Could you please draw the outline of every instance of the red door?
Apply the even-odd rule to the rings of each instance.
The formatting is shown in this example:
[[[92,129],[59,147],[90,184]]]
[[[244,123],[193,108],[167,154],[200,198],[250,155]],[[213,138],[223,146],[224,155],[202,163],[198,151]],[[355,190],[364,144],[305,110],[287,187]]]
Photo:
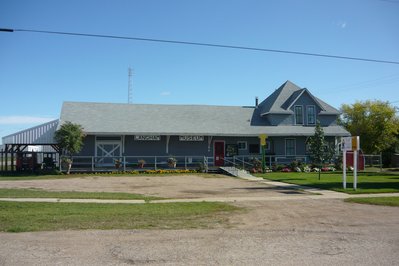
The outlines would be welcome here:
[[[222,141],[215,141],[214,144],[214,165],[217,166],[222,166],[224,165],[225,147],[224,142]]]

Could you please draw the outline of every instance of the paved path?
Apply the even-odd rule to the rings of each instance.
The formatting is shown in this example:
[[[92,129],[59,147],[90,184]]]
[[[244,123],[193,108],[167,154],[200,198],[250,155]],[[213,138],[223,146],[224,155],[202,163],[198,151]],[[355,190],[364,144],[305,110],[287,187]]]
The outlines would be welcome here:
[[[294,195],[246,197],[213,197],[193,198],[153,200],[146,202],[149,203],[166,203],[189,202],[234,202],[257,201],[285,201],[294,200],[317,199],[341,199],[361,197],[384,197],[399,196],[399,193],[388,193],[366,194],[356,194],[356,195],[320,189],[274,181],[265,180],[262,178],[253,177],[244,179],[256,182],[258,182],[277,187],[281,187],[289,189],[294,189],[303,191],[309,194]],[[114,203],[123,204],[142,204],[147,203],[143,200],[124,200],[102,199],[70,199],[48,198],[0,198],[0,201],[27,202],[51,202],[58,203],[56,202],[71,203],[107,203],[116,204]]]

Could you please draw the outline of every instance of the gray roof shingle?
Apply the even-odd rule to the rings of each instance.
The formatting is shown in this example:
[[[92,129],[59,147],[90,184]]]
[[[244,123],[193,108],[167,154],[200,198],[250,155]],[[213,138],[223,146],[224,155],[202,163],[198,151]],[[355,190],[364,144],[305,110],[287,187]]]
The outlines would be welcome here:
[[[251,121],[254,115],[255,107],[225,106],[191,105],[170,105],[136,104],[95,103],[79,102],[64,102],[61,113],[61,122],[70,121],[82,125],[87,134],[117,134],[130,135],[134,134],[179,135],[243,136],[257,136],[260,134],[266,134],[270,136],[309,136],[314,134],[314,128],[301,126],[267,126],[263,125],[257,126],[251,125]],[[324,128],[325,135],[345,136],[350,134],[340,126],[330,126]]]
[[[290,81],[287,81],[262,102],[259,105],[260,111],[262,115],[273,114],[290,114],[294,113],[288,108],[298,99],[298,97],[304,93],[308,93],[310,97],[314,99],[315,103],[319,105],[322,110],[320,113],[322,115],[339,115],[340,113],[338,110],[324,102],[318,98],[314,96],[305,88],[301,88],[296,85]]]

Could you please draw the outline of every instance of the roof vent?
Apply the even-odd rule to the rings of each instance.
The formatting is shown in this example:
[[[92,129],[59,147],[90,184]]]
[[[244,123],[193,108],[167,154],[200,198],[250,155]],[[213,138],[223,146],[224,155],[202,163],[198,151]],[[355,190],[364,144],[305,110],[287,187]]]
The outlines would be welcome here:
[[[258,97],[255,97],[255,108],[258,108],[259,103],[258,102]]]

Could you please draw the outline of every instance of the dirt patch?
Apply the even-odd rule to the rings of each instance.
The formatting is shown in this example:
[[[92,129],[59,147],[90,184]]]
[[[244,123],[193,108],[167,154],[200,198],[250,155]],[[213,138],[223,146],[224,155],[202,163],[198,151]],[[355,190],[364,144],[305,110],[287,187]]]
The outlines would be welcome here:
[[[9,265],[175,265],[347,265],[396,265],[399,254],[399,208],[393,207],[374,206],[346,203],[341,200],[307,200],[296,201],[279,201],[241,202],[236,205],[248,208],[247,212],[233,215],[230,220],[232,228],[228,229],[194,230],[118,230],[100,231],[96,230],[23,233],[0,233],[0,264]]]
[[[123,192],[141,194],[169,198],[183,198],[242,197],[263,197],[276,196],[292,194],[306,194],[297,190],[280,188],[253,181],[244,180],[227,176],[211,177],[205,177],[198,175],[179,175],[176,176],[96,176],[51,180],[2,181],[0,181],[0,188],[38,188],[51,191],[74,191],[97,192]]]

